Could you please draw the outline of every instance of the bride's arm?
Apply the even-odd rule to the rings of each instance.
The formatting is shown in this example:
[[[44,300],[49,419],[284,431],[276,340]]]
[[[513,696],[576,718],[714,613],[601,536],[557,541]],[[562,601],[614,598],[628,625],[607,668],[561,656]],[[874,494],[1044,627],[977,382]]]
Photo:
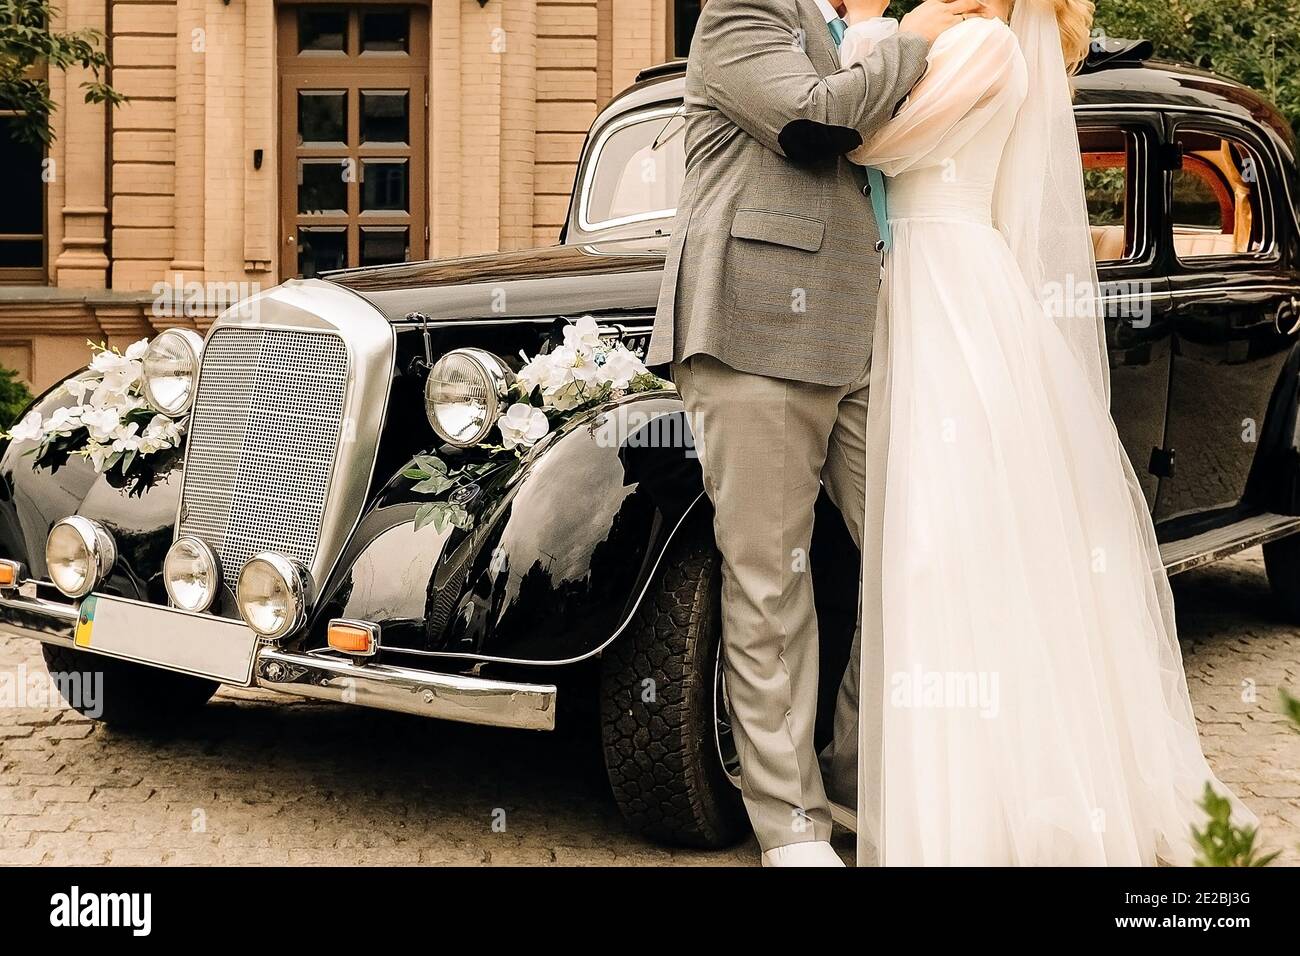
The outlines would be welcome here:
[[[861,146],[847,155],[855,163],[877,167],[892,176],[914,164],[949,134],[953,128],[1004,87],[1022,63],[1014,33],[1000,20],[975,18],[948,31],[937,40],[928,56],[929,69],[896,114]],[[842,60],[868,54],[870,42],[867,21],[848,28],[841,48]]]

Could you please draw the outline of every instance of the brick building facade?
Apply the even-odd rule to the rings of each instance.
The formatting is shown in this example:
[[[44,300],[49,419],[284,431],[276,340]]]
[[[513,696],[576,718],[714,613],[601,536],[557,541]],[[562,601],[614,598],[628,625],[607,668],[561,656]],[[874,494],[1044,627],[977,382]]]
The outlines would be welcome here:
[[[86,339],[125,343],[173,324],[207,325],[209,310],[223,300],[330,267],[528,247],[557,240],[584,134],[598,110],[643,67],[683,53],[700,4],[691,0],[431,0],[409,5],[364,0],[341,4],[254,0],[65,0],[59,28],[97,27],[109,37],[113,65],[109,80],[131,100],[117,109],[82,102],[79,74],[52,74],[55,141],[44,157],[4,144],[28,201],[0,215],[0,362],[40,389],[86,361]]]

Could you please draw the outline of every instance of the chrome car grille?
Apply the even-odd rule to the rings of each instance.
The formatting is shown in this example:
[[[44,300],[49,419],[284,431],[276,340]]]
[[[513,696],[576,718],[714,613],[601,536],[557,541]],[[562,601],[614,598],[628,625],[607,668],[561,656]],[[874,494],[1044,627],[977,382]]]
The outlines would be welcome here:
[[[274,550],[312,568],[343,426],[348,379],[348,347],[334,332],[286,330],[234,326],[215,329],[207,341],[189,430],[178,531],[204,540],[218,555],[226,583],[233,590],[244,564],[259,551]]]

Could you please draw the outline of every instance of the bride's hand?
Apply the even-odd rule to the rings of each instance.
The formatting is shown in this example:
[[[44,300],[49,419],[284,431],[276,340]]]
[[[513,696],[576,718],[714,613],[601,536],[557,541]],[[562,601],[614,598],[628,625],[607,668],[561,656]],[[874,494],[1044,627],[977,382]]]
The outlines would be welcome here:
[[[932,44],[940,34],[971,16],[989,17],[994,14],[985,7],[983,0],[926,0],[902,18],[899,28],[901,32],[910,32],[920,35]]]

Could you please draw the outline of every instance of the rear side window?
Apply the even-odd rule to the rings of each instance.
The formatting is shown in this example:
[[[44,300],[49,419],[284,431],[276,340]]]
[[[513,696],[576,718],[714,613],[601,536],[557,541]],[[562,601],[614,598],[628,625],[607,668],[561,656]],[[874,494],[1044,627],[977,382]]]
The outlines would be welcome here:
[[[684,121],[677,108],[662,108],[636,116],[617,120],[599,134],[593,147],[580,199],[580,224],[584,231],[648,220],[670,218],[674,215],[685,174]]]
[[[1262,181],[1263,167],[1253,149],[1239,138],[1223,132],[1182,128],[1177,131],[1175,141],[1179,154],[1179,167],[1173,171],[1171,216],[1175,251],[1181,260],[1250,255],[1268,251],[1271,232],[1265,185]]]
[[[1145,237],[1138,211],[1138,191],[1136,187],[1140,138],[1137,132],[1116,127],[1080,127],[1079,138],[1084,174],[1084,185],[1095,255],[1099,263],[1130,261],[1140,258],[1145,248]]]

